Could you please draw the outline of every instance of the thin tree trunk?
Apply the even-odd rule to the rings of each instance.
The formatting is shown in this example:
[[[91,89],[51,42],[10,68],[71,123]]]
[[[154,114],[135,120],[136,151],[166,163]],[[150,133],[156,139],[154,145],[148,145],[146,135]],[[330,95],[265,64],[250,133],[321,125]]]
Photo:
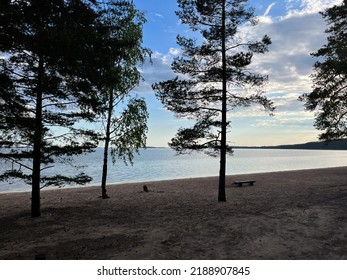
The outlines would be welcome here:
[[[42,101],[43,89],[42,89],[44,70],[43,60],[43,56],[40,54],[39,59],[38,78],[37,85],[36,107],[35,126],[34,136],[33,159],[32,184],[32,196],[31,213],[32,217],[38,217],[41,215],[40,206],[40,189],[41,167],[41,149],[43,133],[42,122]]]
[[[110,90],[110,95],[108,112],[107,119],[106,131],[105,134],[106,134],[104,148],[103,168],[102,175],[102,181],[101,185],[102,193],[102,198],[105,199],[110,197],[107,194],[106,183],[107,179],[108,163],[108,154],[110,139],[111,120],[113,111],[113,100],[114,102],[113,90]]]
[[[223,1],[222,14],[222,73],[223,77],[222,88],[222,115],[221,134],[221,138],[220,161],[220,165],[219,184],[218,201],[222,202],[226,201],[225,185],[226,163],[226,145],[227,123],[227,83],[226,68],[227,70],[226,63],[226,29],[225,31],[226,12],[225,1]]]

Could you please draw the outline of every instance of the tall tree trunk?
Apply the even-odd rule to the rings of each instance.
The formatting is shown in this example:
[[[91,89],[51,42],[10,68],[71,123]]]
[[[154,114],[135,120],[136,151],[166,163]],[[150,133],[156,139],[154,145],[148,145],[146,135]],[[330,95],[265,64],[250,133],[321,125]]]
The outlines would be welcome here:
[[[104,154],[103,163],[102,180],[101,184],[102,194],[102,198],[105,199],[110,197],[107,194],[106,183],[107,179],[108,163],[108,154],[111,132],[110,133],[111,127],[111,121],[113,110],[113,106],[114,98],[113,91],[111,88],[110,92],[109,105],[107,118],[105,143],[104,146]]]
[[[43,56],[40,54],[39,59],[37,86],[36,106],[35,127],[34,136],[33,159],[32,182],[32,194],[31,217],[38,217],[41,215],[40,204],[40,189],[41,167],[41,149],[43,133],[42,120],[42,99],[43,91],[42,87],[43,83],[44,68],[43,61]]]
[[[227,68],[226,61],[226,29],[225,25],[226,19],[226,4],[224,0],[222,6],[222,65],[222,73],[223,77],[222,88],[222,115],[221,134],[221,138],[220,161],[220,165],[219,184],[218,201],[222,202],[226,201],[225,185],[226,169],[226,145],[227,123],[227,77],[226,72]]]

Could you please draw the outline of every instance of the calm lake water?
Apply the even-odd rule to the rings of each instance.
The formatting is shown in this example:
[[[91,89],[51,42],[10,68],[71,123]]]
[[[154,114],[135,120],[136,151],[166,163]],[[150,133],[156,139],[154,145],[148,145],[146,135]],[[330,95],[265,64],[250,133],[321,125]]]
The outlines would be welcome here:
[[[189,155],[180,156],[176,156],[174,151],[168,148],[151,148],[141,151],[141,154],[135,157],[133,166],[127,166],[120,161],[113,165],[109,163],[108,183],[113,183],[136,182],[158,180],[199,177],[218,176],[219,170],[219,159],[209,157],[203,154],[194,153]],[[256,173],[278,171],[321,168],[330,167],[347,166],[347,151],[305,150],[278,150],[256,149],[234,149],[234,156],[229,156],[227,160],[227,174],[230,175]],[[102,162],[102,149],[97,149],[95,153],[76,158],[76,164],[85,166],[83,171],[94,178],[90,185],[95,185],[99,184],[101,180]],[[30,186],[26,185],[22,181],[10,182],[0,182],[0,192],[31,191]],[[48,169],[44,172],[53,174],[57,169],[64,174],[76,174],[77,171],[70,165],[62,165],[58,164],[54,168]],[[0,171],[5,169],[5,164],[0,165]]]

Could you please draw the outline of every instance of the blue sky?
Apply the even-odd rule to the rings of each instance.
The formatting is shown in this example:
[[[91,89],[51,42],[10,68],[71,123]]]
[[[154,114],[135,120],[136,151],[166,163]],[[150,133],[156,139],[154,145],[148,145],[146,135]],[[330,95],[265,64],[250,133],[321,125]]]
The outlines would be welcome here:
[[[230,112],[230,119],[232,123],[232,129],[228,136],[228,140],[231,145],[273,145],[301,143],[311,141],[316,141],[319,133],[314,127],[314,113],[305,111],[303,104],[296,99],[303,93],[310,92],[312,88],[312,83],[310,78],[315,60],[309,54],[320,48],[326,42],[326,23],[318,12],[337,4],[341,4],[342,0],[307,0],[257,1],[253,0],[248,3],[255,8],[255,12],[259,19],[259,24],[255,27],[242,29],[247,38],[258,38],[266,34],[272,38],[272,44],[268,53],[264,55],[258,55],[254,57],[252,68],[256,71],[269,75],[269,82],[265,88],[266,94],[274,103],[276,107],[275,115],[271,117],[265,112],[256,107],[242,108]],[[145,80],[133,92],[139,95],[145,97],[150,115],[147,146],[165,146],[175,134],[178,128],[189,126],[189,121],[175,118],[172,112],[166,110],[156,98],[151,88],[152,83],[167,80],[175,76],[170,67],[173,58],[180,54],[179,46],[175,43],[177,34],[185,34],[194,35],[187,26],[181,24],[174,11],[178,9],[176,0],[134,0],[136,7],[146,13],[147,22],[144,27],[143,45],[153,51],[152,64],[147,63],[140,69]]]

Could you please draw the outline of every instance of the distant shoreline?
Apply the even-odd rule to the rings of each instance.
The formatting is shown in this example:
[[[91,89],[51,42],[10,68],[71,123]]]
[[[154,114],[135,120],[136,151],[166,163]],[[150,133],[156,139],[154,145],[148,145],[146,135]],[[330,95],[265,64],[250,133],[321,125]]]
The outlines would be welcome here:
[[[278,145],[274,146],[232,146],[232,148],[237,149],[293,149],[314,150],[347,150],[347,139],[343,139],[341,140],[337,140],[329,142],[324,142],[320,141],[314,142],[310,142],[299,144]]]
[[[342,139],[340,140],[336,140],[328,142],[321,141],[317,141],[297,144],[285,144],[281,145],[265,146],[235,146],[231,145],[229,146],[235,149],[293,149],[314,150],[347,150],[347,139]],[[170,147],[162,147],[148,146],[147,149],[170,149]]]

